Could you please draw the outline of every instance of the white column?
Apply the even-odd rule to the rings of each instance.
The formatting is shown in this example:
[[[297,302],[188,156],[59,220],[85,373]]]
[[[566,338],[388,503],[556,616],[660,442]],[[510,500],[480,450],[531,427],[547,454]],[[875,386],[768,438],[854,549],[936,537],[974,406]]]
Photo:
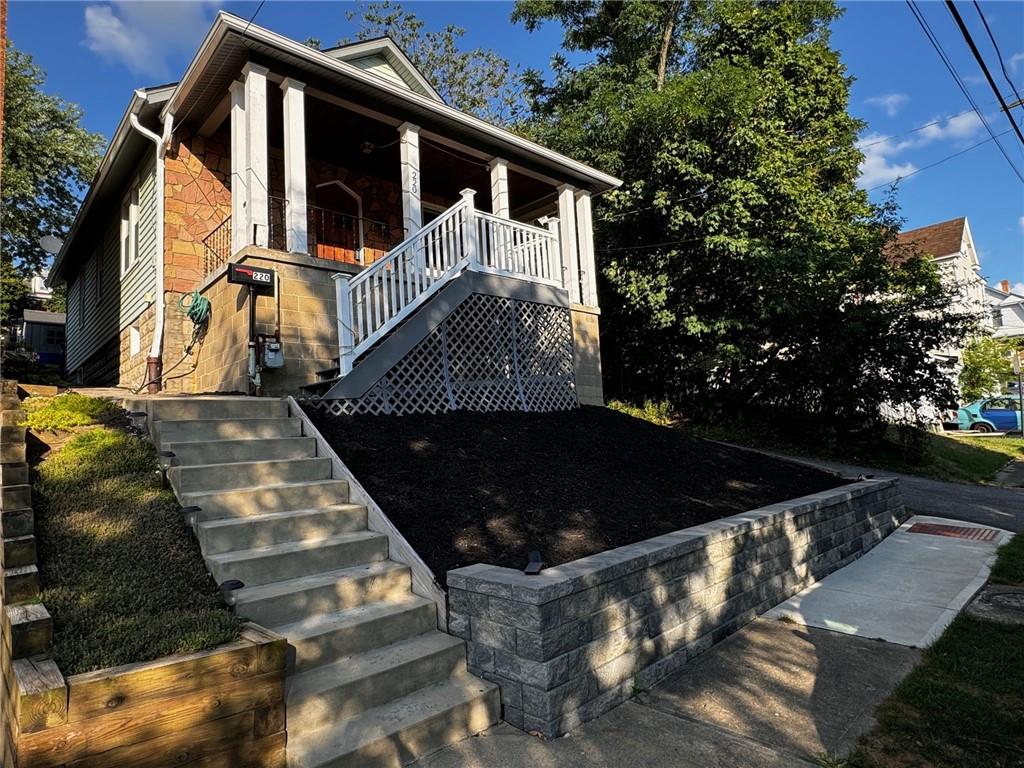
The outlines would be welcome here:
[[[400,138],[401,171],[403,222],[406,238],[417,232],[422,226],[421,187],[419,145],[419,127],[407,122],[399,126]]]
[[[566,184],[558,187],[558,208],[560,251],[562,260],[564,284],[569,293],[570,302],[582,303],[582,298],[580,290],[579,267],[576,228],[575,189],[570,185]]]
[[[284,139],[284,169],[286,205],[285,215],[287,248],[289,252],[306,254],[308,249],[306,184],[306,158],[304,108],[304,90],[305,84],[287,77],[281,84],[283,93]]]
[[[249,231],[250,243],[266,248],[269,244],[269,176],[267,122],[267,76],[269,72],[266,68],[249,62],[242,69],[245,92],[245,109],[247,142],[247,178]]]
[[[245,114],[245,95],[244,84],[240,81],[235,81],[229,87],[231,102],[230,114],[231,146],[231,169],[232,255],[250,243],[251,226],[248,215],[247,168],[247,148]]]
[[[496,216],[506,219],[510,218],[509,189],[508,182],[508,162],[502,158],[494,158],[488,165],[490,172],[492,213]]]
[[[464,207],[463,233],[464,237],[464,251],[463,256],[469,260],[469,268],[473,269],[481,264],[481,257],[475,208],[475,191],[468,188],[462,190],[460,194]]]
[[[578,191],[575,196],[579,254],[583,299],[582,303],[591,306],[597,307],[597,278],[592,221],[591,195],[589,191]]]

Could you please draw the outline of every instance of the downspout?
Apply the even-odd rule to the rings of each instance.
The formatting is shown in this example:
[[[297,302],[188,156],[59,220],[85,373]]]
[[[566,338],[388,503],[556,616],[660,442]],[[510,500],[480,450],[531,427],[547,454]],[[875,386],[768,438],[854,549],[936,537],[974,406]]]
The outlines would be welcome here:
[[[162,352],[165,307],[164,288],[164,159],[173,128],[173,114],[167,113],[163,119],[163,136],[158,135],[145,127],[139,121],[137,112],[133,111],[129,117],[131,126],[142,135],[155,144],[156,158],[155,178],[156,196],[156,260],[155,323],[153,340],[147,360],[146,373],[147,393],[154,394],[162,390]],[[144,99],[145,95],[136,92],[140,99]]]

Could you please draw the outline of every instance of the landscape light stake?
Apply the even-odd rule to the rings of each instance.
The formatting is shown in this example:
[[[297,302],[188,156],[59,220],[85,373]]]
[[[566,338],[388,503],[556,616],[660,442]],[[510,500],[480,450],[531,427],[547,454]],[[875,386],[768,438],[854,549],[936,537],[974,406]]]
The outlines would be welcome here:
[[[196,527],[198,513],[202,511],[201,507],[195,505],[183,507],[181,510],[185,523],[189,530],[193,538],[195,538],[195,525]]]
[[[218,587],[222,591],[224,599],[227,605],[232,606],[234,605],[235,601],[234,595],[232,593],[237,590],[244,588],[244,582],[236,579],[223,581]]]
[[[159,451],[158,458],[160,468],[162,475],[162,489],[167,489],[168,487],[167,471],[172,467],[175,456],[175,453],[171,451]]]

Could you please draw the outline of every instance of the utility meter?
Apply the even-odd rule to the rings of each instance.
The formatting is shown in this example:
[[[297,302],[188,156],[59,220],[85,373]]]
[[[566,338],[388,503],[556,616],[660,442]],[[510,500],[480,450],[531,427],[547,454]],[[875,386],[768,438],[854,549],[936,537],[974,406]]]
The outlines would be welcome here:
[[[262,367],[265,369],[283,368],[284,361],[281,342],[274,338],[267,338],[262,345]]]

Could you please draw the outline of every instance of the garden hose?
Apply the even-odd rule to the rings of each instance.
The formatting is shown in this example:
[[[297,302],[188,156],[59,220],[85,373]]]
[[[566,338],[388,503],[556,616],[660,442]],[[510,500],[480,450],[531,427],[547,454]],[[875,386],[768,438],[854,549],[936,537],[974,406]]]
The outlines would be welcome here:
[[[174,370],[191,355],[194,348],[204,335],[212,313],[212,305],[208,298],[200,294],[198,290],[194,290],[190,293],[183,293],[177,304],[178,311],[185,315],[193,324],[193,332],[190,342],[185,348],[182,357],[173,365],[163,372],[163,379],[169,380],[179,378],[188,374],[189,372],[172,377],[166,375]],[[139,392],[153,382],[147,380],[133,391]]]

